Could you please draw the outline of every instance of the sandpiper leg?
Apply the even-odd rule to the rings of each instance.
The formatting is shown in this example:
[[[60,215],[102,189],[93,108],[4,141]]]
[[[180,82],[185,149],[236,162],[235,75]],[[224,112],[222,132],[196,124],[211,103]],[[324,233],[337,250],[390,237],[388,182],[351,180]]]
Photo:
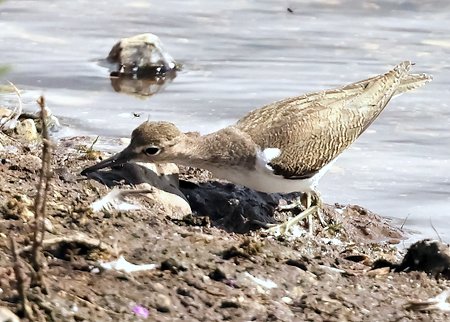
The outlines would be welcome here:
[[[314,204],[319,208],[317,212],[317,216],[322,227],[326,227],[327,225],[322,215],[322,200],[319,193],[314,191],[308,196],[309,205],[310,207],[313,203]]]
[[[317,212],[318,212],[319,208],[318,206],[312,206],[301,213],[295,217],[290,219],[283,223],[274,225],[267,229],[268,232],[274,233],[277,235],[283,235],[287,234],[287,233],[293,225],[308,217]]]
[[[326,224],[322,217],[321,212],[321,207],[322,203],[320,197],[315,191],[306,193],[302,196],[301,201],[297,201],[290,205],[281,207],[281,209],[292,209],[300,206],[299,203],[304,203],[306,209],[298,215],[290,219],[283,223],[274,225],[270,227],[267,231],[278,234],[286,234],[293,225],[297,223],[306,218],[308,218],[309,229],[309,233],[312,234],[313,232],[313,222],[312,217],[315,212],[318,216],[320,221],[323,226],[326,226]]]

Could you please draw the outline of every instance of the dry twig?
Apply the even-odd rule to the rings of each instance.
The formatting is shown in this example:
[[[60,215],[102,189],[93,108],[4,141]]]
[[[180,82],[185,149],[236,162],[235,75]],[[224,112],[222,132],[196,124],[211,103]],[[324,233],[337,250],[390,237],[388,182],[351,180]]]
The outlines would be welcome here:
[[[35,320],[34,319],[33,312],[28,300],[27,295],[27,291],[26,293],[27,288],[25,284],[25,276],[23,272],[21,263],[20,262],[17,250],[17,246],[14,237],[10,236],[10,242],[11,250],[13,258],[14,265],[13,266],[14,271],[17,282],[17,288],[22,306],[22,310],[26,318],[27,318],[31,321]]]
[[[51,176],[51,160],[52,146],[49,138],[47,125],[45,121],[47,116],[47,112],[45,106],[45,101],[43,95],[37,101],[41,109],[40,115],[42,122],[42,137],[43,141],[42,156],[42,164],[36,197],[34,205],[35,215],[35,223],[33,231],[33,238],[31,260],[31,264],[35,273],[33,284],[40,287],[45,293],[46,291],[43,276],[43,267],[42,244],[44,239],[45,229],[46,208],[47,196],[49,188],[49,183]]]

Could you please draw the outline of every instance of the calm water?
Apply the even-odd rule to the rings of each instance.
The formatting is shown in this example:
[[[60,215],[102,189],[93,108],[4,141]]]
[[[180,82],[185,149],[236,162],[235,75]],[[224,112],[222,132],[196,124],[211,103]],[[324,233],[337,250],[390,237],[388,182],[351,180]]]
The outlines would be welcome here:
[[[107,136],[128,136],[132,129],[147,118],[173,121],[185,130],[199,130],[206,133],[230,124],[251,109],[282,98],[341,85],[383,72],[406,58],[416,62],[415,71],[434,74],[435,80],[423,88],[395,99],[381,116],[357,142],[339,158],[334,167],[321,181],[320,189],[326,202],[355,203],[365,206],[385,216],[397,218],[399,224],[408,216],[405,227],[426,236],[437,237],[430,226],[430,219],[444,240],[450,241],[450,227],[447,223],[450,210],[450,109],[449,105],[450,77],[450,6],[448,1],[401,1],[353,1],[337,0],[293,1],[258,0],[214,1],[208,0],[122,1],[10,0],[0,4],[0,63],[9,65],[12,69],[5,77],[26,91],[23,96],[28,110],[34,110],[33,100],[43,92],[52,110],[66,127],[57,135],[96,134]],[[109,71],[98,64],[97,60],[105,57],[118,38],[151,31],[159,36],[172,56],[184,65],[184,70],[161,93],[146,99],[115,92],[108,77]],[[141,114],[140,118],[133,117],[133,113]]]

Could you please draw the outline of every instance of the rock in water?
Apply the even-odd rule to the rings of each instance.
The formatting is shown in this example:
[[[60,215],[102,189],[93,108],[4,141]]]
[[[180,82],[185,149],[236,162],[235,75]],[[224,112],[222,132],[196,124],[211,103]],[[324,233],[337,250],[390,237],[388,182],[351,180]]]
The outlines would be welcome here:
[[[108,62],[117,64],[118,68],[117,72],[113,72],[114,76],[135,76],[139,78],[144,77],[153,77],[159,75],[163,75],[170,71],[174,71],[176,67],[175,61],[170,54],[166,52],[160,40],[156,35],[150,33],[146,33],[126,38],[124,38],[114,45],[107,58]]]

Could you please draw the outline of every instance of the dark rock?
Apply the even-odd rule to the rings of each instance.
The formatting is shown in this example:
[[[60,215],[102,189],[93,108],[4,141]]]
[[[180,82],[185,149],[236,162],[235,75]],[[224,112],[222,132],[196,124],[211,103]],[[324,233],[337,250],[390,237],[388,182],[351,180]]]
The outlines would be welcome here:
[[[237,302],[232,300],[223,300],[220,307],[223,308],[239,308],[240,306],[241,305]]]
[[[179,287],[178,289],[177,287],[177,294],[178,294],[183,296],[192,297],[192,295],[190,291],[186,288]]]
[[[435,276],[442,275],[450,279],[450,250],[449,246],[438,241],[427,239],[416,242],[410,246],[403,260],[396,270],[399,271],[422,271]]]
[[[161,264],[160,269],[163,271],[168,270],[175,274],[176,274],[180,271],[186,271],[187,269],[187,268],[180,264],[174,259],[172,258],[168,258],[170,259],[164,260]]]
[[[307,266],[303,261],[295,259],[290,259],[286,261],[287,266],[288,265],[297,267],[305,271],[309,270],[308,269]]]
[[[227,183],[215,182],[200,183],[194,186],[190,185],[187,186],[180,182],[180,189],[185,195],[194,213],[200,215],[209,215],[214,226],[219,226],[225,230],[243,233],[259,228],[265,224],[276,222],[273,216],[280,197],[282,196],[276,194],[271,195],[254,191],[248,188]]]
[[[209,277],[214,280],[217,281],[221,281],[227,278],[226,275],[221,269],[217,268],[215,270],[209,273]]]

